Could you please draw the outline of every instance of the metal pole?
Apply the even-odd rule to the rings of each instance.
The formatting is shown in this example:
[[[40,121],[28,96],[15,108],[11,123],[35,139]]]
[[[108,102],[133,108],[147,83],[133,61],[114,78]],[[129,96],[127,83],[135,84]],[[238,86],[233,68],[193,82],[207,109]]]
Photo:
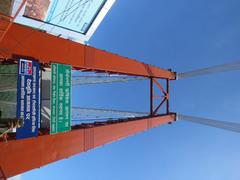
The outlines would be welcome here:
[[[151,76],[150,81],[150,115],[153,116],[154,112],[154,108],[153,110],[154,106],[153,91],[153,79]]]
[[[169,114],[170,113],[170,109],[169,96],[169,92],[170,86],[169,79],[166,79],[166,87],[167,93],[166,97],[167,95],[166,100],[166,113]]]

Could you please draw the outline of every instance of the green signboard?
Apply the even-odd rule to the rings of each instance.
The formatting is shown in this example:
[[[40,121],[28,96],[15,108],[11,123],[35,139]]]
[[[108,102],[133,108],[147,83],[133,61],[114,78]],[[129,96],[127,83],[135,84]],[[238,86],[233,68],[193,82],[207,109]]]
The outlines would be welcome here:
[[[71,130],[71,67],[70,65],[66,65],[54,63],[51,66],[52,71],[51,74],[51,108],[50,129],[50,134],[55,134],[61,132],[65,132]]]

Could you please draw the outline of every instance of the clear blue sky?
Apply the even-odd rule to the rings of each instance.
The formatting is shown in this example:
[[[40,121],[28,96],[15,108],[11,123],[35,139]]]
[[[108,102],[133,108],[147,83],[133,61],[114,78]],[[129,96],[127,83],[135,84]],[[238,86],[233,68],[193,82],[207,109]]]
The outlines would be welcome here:
[[[165,68],[171,68],[176,71],[180,72],[213,65],[229,62],[240,59],[240,0],[203,0],[199,1],[187,0],[118,0],[89,43],[93,46],[150,64]],[[88,180],[151,180],[240,180],[240,156],[239,158],[240,147],[239,134],[185,122],[177,122],[171,125],[166,125],[90,151],[21,175],[23,180],[46,180],[50,179],[67,180],[77,180],[81,179]],[[235,72],[181,80],[171,83],[171,110],[185,114],[194,115],[230,121],[240,122],[240,95],[239,72]],[[124,110],[145,111],[149,110],[148,93],[148,83],[140,82],[125,84],[82,87],[78,89],[78,94],[73,102],[76,105],[110,108],[116,108]]]

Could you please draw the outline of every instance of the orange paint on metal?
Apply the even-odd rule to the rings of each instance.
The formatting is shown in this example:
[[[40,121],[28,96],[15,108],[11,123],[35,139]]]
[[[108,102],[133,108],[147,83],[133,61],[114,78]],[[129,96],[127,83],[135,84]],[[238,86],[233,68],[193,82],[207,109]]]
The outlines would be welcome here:
[[[10,141],[6,143],[0,143],[0,164],[4,172],[6,177],[11,177],[16,175],[45,165],[71,156],[94,148],[135,134],[158,126],[164,124],[174,121],[176,117],[174,113],[169,115],[165,115],[149,118],[128,121],[124,122],[120,122],[116,123],[82,129],[74,130],[65,133],[61,133],[54,135],[45,135],[34,138]]]
[[[172,121],[176,119],[175,114],[167,115],[116,123],[99,126],[94,126],[89,128],[74,130],[70,132],[53,135],[45,135],[34,138],[20,140],[10,141],[6,143],[0,143],[0,154],[5,156],[0,156],[0,164],[6,176],[11,177],[16,175],[71,156],[94,148],[129,136]],[[162,78],[172,80],[176,80],[176,74],[170,71],[159,68],[101,50],[87,46],[51,35],[29,27],[13,23],[5,35],[0,44],[0,53],[3,58],[10,58],[14,55],[29,57],[36,59],[43,63],[47,63],[56,62],[66,64],[70,64],[77,69],[85,69],[89,70],[123,74],[156,78]]]
[[[12,17],[8,17],[8,21],[7,21],[8,23],[6,27],[6,28],[0,30],[3,30],[1,35],[0,38],[0,44],[1,42],[5,36],[8,31],[11,27],[13,23],[13,22],[16,18],[20,12],[26,2],[26,0],[23,0],[16,12],[14,16]],[[3,16],[1,17],[6,18],[6,15],[2,15],[1,13],[0,17]],[[2,22],[4,21],[0,21],[0,24],[4,23]]]
[[[153,78],[153,80],[154,82],[164,95],[167,96],[167,93],[158,81],[157,79]]]
[[[27,0],[23,0],[15,14],[14,13],[13,20],[15,20],[18,15],[23,7]]]
[[[108,72],[140,76],[151,77],[169,79],[173,80],[176,79],[176,74],[170,71],[142,63],[135,60],[119,56],[108,52],[84,45],[68,40],[51,35],[32,28],[17,24],[14,23],[8,31],[0,45],[0,50],[1,54],[5,54],[5,58],[10,58],[13,54],[18,55],[35,58],[44,63],[55,62],[66,64],[71,64],[73,67],[80,68],[104,71]]]
[[[4,174],[4,171],[3,173],[1,166],[0,169],[0,180],[7,180]]]

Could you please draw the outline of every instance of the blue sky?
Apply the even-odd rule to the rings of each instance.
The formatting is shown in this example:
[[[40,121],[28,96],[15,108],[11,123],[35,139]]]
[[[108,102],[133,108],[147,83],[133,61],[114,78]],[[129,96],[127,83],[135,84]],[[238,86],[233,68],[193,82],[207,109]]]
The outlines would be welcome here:
[[[200,1],[184,0],[160,0],[156,1],[142,0],[117,0],[115,4],[90,41],[92,46],[164,68],[171,68],[175,71],[179,72],[240,60],[240,22],[239,0],[204,0]],[[131,180],[135,179],[142,180],[157,180],[161,179],[168,180],[235,180],[240,179],[239,167],[240,163],[239,153],[240,149],[239,134],[180,121],[170,125],[165,125],[131,137],[58,162],[23,174],[22,179],[32,180],[53,179],[63,180],[67,179],[102,180],[110,179],[119,180]],[[240,113],[239,108],[240,97],[239,72],[228,73],[205,76],[180,80],[171,83],[171,111],[229,121],[239,122]],[[137,111],[148,111],[149,107],[148,95],[148,82],[132,82],[127,84],[120,84],[97,86],[80,87],[74,91],[75,97],[73,103],[75,105]]]

